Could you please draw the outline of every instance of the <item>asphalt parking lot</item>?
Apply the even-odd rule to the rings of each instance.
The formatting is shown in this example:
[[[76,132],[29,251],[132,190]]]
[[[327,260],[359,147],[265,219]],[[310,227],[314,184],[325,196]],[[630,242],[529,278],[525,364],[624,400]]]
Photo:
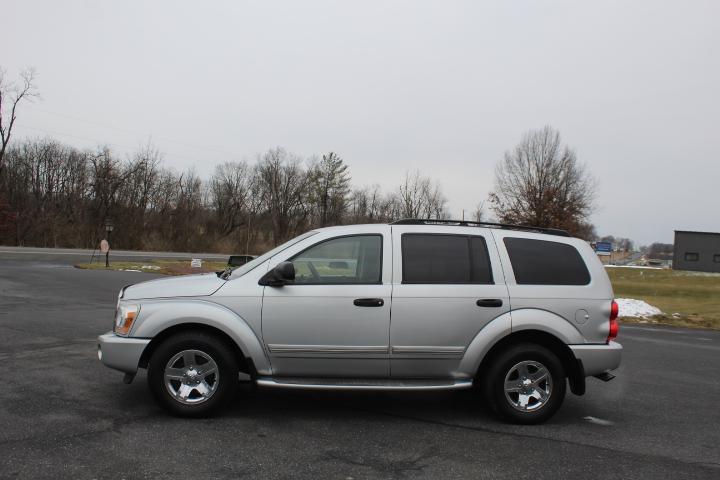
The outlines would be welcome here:
[[[585,397],[569,395],[559,413],[545,425],[524,427],[502,424],[482,408],[472,391],[423,394],[285,392],[245,388],[231,409],[216,419],[186,420],[169,417],[153,403],[142,371],[131,385],[121,383],[122,375],[103,366],[96,358],[96,336],[110,329],[117,293],[122,286],[154,277],[146,273],[78,270],[71,263],[88,260],[70,251],[61,255],[40,251],[28,253],[0,248],[0,478],[492,478],[720,478],[720,332],[623,325],[619,340],[625,347],[623,364],[610,384],[590,378]]]

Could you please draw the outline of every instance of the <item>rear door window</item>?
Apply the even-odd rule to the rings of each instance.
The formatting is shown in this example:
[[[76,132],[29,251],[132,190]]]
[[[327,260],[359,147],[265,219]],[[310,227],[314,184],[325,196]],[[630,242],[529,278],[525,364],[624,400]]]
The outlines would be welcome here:
[[[402,241],[403,283],[414,284],[466,284],[470,283],[493,284],[493,279],[485,238],[476,236],[433,234],[403,234]]]
[[[504,242],[508,252],[517,284],[526,285],[586,285],[590,283],[590,275],[586,265],[576,248],[570,245],[558,242],[523,238],[505,237]]]

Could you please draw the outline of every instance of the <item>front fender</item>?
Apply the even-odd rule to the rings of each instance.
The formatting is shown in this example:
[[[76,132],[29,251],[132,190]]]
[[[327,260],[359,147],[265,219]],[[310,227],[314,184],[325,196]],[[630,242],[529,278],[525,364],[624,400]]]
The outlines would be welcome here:
[[[218,304],[204,300],[194,299],[180,300],[174,299],[151,301],[142,303],[139,317],[131,333],[132,337],[147,338],[152,338],[168,328],[178,325],[189,323],[200,324],[216,328],[226,334],[234,340],[245,356],[252,360],[258,373],[263,374],[271,374],[270,363],[260,340],[245,320],[228,308]]]

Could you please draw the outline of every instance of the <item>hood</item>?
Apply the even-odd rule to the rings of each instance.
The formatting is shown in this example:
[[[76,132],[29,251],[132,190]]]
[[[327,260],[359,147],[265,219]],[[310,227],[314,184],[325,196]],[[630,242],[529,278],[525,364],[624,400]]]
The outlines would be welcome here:
[[[225,282],[214,273],[207,273],[209,274],[189,275],[152,280],[129,286],[124,289],[123,300],[155,298],[180,297],[208,296],[217,291]]]

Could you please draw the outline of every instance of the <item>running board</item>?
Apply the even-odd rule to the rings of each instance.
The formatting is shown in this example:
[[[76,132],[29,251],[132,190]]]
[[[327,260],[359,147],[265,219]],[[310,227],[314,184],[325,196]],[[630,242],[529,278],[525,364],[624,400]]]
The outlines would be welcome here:
[[[286,378],[260,377],[256,379],[257,385],[265,387],[295,389],[326,390],[363,390],[386,391],[423,391],[469,389],[473,386],[472,380],[447,380],[403,379],[394,380],[376,379],[346,379]]]

